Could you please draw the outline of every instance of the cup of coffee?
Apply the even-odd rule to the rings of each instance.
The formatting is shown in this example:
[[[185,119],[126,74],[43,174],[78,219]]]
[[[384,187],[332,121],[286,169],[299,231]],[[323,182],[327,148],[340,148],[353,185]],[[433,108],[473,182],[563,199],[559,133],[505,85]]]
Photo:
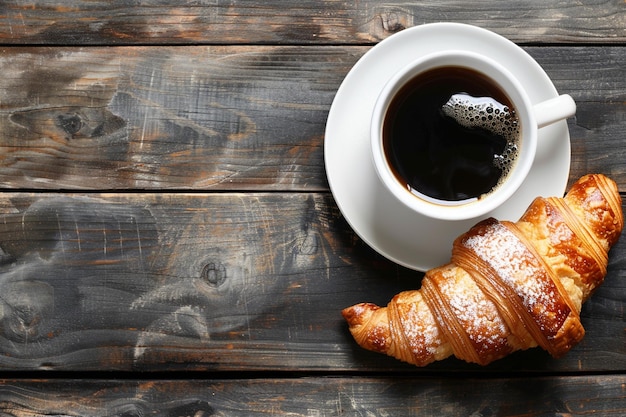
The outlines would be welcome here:
[[[485,55],[467,51],[442,51],[419,58],[402,69],[387,82],[376,101],[371,122],[371,150],[376,171],[385,188],[398,200],[415,212],[433,219],[446,220],[466,220],[480,217],[502,205],[523,183],[533,163],[537,147],[538,129],[571,116],[576,112],[575,103],[569,95],[562,95],[538,104],[532,104],[521,83],[503,66]]]

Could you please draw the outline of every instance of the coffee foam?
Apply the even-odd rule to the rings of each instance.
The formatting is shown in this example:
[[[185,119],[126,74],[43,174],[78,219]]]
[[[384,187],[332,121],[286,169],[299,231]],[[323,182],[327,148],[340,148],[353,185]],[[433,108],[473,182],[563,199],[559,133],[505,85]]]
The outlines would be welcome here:
[[[467,128],[481,128],[504,138],[507,144],[502,154],[494,154],[493,164],[503,172],[500,182],[504,181],[513,167],[518,155],[520,132],[520,125],[514,110],[490,97],[476,97],[463,93],[459,93],[451,96],[449,100],[443,105],[442,110],[445,115],[454,119],[458,124]]]

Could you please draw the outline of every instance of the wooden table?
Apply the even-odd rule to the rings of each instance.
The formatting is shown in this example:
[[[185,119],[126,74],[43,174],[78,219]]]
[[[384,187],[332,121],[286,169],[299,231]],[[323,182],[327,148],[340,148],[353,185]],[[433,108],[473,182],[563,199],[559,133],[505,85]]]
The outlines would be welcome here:
[[[369,416],[426,415],[626,415],[626,343],[625,314],[626,238],[613,249],[606,281],[582,310],[586,339],[559,361],[536,349],[516,354],[483,368],[451,359],[420,369],[356,347],[339,310],[362,300],[385,304],[397,291],[419,287],[422,274],[394,265],[364,244],[345,222],[329,190],[323,163],[324,130],[329,109],[340,83],[357,60],[377,42],[408,27],[436,21],[464,22],[490,29],[519,44],[544,67],[559,91],[570,93],[578,103],[577,116],[569,121],[572,150],[570,183],[587,172],[607,173],[626,192],[626,2],[584,0],[579,2],[339,1],[132,1],[25,0],[0,2],[0,216],[0,370],[0,413],[4,416],[117,416],[350,415]]]

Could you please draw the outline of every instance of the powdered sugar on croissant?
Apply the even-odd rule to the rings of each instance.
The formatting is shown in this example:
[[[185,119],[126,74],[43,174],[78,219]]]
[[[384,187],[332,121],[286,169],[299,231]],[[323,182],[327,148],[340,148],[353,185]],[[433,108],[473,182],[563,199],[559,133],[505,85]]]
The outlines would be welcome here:
[[[517,223],[486,219],[455,240],[450,263],[426,272],[420,290],[406,291],[396,295],[386,307],[363,303],[344,309],[343,314],[357,343],[363,347],[420,366],[454,355],[463,360],[484,365],[519,350],[540,346],[556,358],[563,355],[582,339],[584,332],[579,316],[581,306],[604,279],[608,262],[608,251],[620,236],[623,226],[623,217],[619,193],[615,183],[603,175],[591,174],[578,180],[564,198],[536,198]]]

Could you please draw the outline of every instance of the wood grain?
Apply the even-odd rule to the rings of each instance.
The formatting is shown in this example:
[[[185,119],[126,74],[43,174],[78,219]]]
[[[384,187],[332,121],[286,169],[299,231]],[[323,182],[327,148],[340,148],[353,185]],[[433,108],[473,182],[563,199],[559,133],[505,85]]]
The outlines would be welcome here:
[[[0,283],[2,287],[0,333],[0,368],[7,370],[211,370],[215,371],[394,370],[407,373],[415,368],[358,348],[350,336],[339,311],[362,300],[384,305],[399,291],[419,287],[421,274],[401,268],[377,255],[354,236],[327,193],[97,194],[51,194],[3,193],[0,200]],[[553,360],[540,350],[519,353],[484,369],[452,359],[433,365],[429,370],[470,370],[478,372],[548,370],[563,372],[626,370],[626,339],[623,330],[625,293],[621,275],[626,261],[624,240],[612,251],[610,271],[604,284],[585,306],[582,315],[588,336],[562,360]]]
[[[350,68],[374,44],[406,28],[429,22],[450,21],[480,25],[519,43],[542,65],[560,92],[572,94],[578,105],[577,116],[569,120],[572,146],[571,182],[590,171],[611,175],[626,196],[625,148],[626,128],[626,8],[623,1],[538,2],[534,1],[336,1],[114,0],[110,1],[0,0],[0,297],[0,416],[133,416],[364,415],[626,415],[626,333],[624,327],[626,243],[623,238],[611,253],[608,277],[581,312],[586,339],[558,361],[537,349],[517,353],[484,369],[450,359],[421,370],[357,347],[338,311],[361,300],[384,304],[398,291],[419,287],[421,275],[383,259],[357,238],[340,214],[329,192],[323,165],[324,126],[334,95]]]
[[[72,48],[5,48],[0,58],[0,96],[0,181],[6,189],[118,189],[185,190],[328,191],[322,157],[327,114],[339,85],[354,63],[370,48],[366,47],[200,46],[161,47]],[[626,48],[616,47],[531,47],[525,48],[545,69],[559,91],[570,93],[578,103],[578,115],[570,121],[573,179],[593,171],[612,176],[626,192],[622,140],[626,135]]]
[[[223,380],[219,379],[147,381],[134,380],[126,381],[105,380],[100,382],[68,380],[2,380],[0,388],[0,411],[3,415],[41,417],[53,415],[97,417],[112,416],[195,416],[199,417],[220,416],[279,415],[299,416],[426,415],[507,415],[541,416],[546,415],[582,416],[587,415],[622,415],[626,409],[626,402],[623,391],[626,380],[624,376],[600,376],[482,379],[455,377],[439,379],[415,376],[410,378],[373,377],[333,378],[314,377],[297,379],[271,378]]]
[[[325,187],[322,158],[323,131],[327,112],[340,80],[337,75],[346,73],[360,52],[332,48],[322,51],[314,49],[255,47],[192,47],[188,48],[37,49],[11,49],[2,57],[3,68],[9,74],[2,82],[3,105],[2,114],[2,182],[9,187],[44,188],[75,188],[280,189],[319,189]],[[319,71],[329,71],[329,77],[318,77]]]
[[[280,0],[237,2],[210,0],[186,1],[179,5],[157,0],[137,2],[122,0],[103,2],[71,2],[40,0],[27,0],[18,2],[4,2],[0,7],[0,42],[7,44],[155,44],[187,44],[191,43],[222,44],[337,44],[374,43],[405,28],[429,22],[450,21],[468,23],[489,28],[518,42],[547,43],[564,42],[597,43],[623,42],[626,38],[626,11],[623,3],[588,0],[581,2],[558,3],[529,1],[477,2],[468,7],[466,2],[454,0],[416,2],[405,0],[391,2],[371,0],[352,2],[302,0],[287,7]]]

